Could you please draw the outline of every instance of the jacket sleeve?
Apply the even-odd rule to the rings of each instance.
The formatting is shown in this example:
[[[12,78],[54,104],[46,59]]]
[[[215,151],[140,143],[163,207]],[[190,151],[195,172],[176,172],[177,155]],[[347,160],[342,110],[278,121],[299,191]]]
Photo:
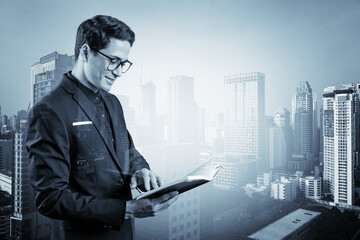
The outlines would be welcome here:
[[[29,173],[35,196],[35,204],[39,212],[44,215],[51,218],[76,221],[89,221],[100,224],[116,226],[120,227],[124,220],[126,204],[126,200],[118,199],[101,198],[93,196],[87,196],[80,193],[72,191],[69,187],[69,179],[71,167],[70,160],[70,143],[68,133],[64,122],[62,118],[52,107],[45,103],[38,104],[30,111],[29,118],[29,123],[26,142],[26,146],[29,154]]]

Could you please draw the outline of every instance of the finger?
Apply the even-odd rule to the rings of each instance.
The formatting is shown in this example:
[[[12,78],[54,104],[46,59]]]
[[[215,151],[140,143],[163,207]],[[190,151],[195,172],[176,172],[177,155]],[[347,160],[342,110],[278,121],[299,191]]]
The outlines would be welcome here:
[[[135,189],[137,187],[137,183],[136,176],[135,173],[131,178],[131,184],[130,185],[131,189]]]
[[[178,199],[178,196],[174,196],[176,197],[173,197],[166,201],[158,204],[154,207],[154,212],[157,212],[165,210],[171,205]]]
[[[149,174],[144,174],[143,176],[144,186],[147,191],[151,190],[150,189],[150,179]]]
[[[165,202],[174,197],[178,195],[178,192],[176,191],[171,192],[166,194],[164,194],[156,198],[152,199],[152,201],[157,203],[158,204],[163,203],[161,202]]]
[[[151,184],[154,189],[159,187],[157,182],[156,175],[152,173],[150,173],[150,180]]]
[[[162,178],[158,176],[156,176],[157,182],[159,187],[163,185],[164,184]]]

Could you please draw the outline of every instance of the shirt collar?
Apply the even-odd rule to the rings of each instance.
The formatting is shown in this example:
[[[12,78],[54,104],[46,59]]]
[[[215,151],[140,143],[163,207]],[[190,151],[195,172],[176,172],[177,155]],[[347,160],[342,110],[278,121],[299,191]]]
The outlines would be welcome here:
[[[99,89],[98,89],[96,93],[92,90],[88,88],[88,87],[84,85],[76,78],[72,75],[71,71],[70,70],[67,74],[68,78],[74,82],[78,87],[91,101],[91,102],[95,103],[99,103],[101,99],[101,97]]]

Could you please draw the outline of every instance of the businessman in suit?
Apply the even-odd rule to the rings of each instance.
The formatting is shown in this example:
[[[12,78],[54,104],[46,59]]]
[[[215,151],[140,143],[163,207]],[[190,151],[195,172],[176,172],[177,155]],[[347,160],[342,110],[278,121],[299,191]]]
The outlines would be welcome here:
[[[51,235],[53,239],[133,239],[133,218],[154,216],[160,211],[165,209],[176,200],[178,192],[173,192],[154,199],[134,200],[131,194],[131,188],[141,187],[146,190],[159,187],[162,183],[160,177],[151,171],[147,162],[135,148],[130,134],[127,130],[121,105],[115,96],[108,92],[116,79],[128,70],[132,63],[127,59],[136,35],[127,25],[115,18],[108,16],[99,15],[83,22],[78,28],[75,47],[75,64],[72,71],[65,74],[60,84],[31,109],[26,145],[29,153],[29,168],[31,180],[35,195],[35,204],[39,212],[51,219]]]

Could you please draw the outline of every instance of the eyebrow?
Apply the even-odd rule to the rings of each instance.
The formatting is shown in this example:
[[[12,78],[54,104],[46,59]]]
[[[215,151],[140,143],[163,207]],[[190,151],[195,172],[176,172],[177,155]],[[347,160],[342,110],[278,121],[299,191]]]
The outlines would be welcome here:
[[[115,59],[120,59],[122,61],[126,61],[121,58],[117,56],[112,55],[108,55],[112,58]]]

